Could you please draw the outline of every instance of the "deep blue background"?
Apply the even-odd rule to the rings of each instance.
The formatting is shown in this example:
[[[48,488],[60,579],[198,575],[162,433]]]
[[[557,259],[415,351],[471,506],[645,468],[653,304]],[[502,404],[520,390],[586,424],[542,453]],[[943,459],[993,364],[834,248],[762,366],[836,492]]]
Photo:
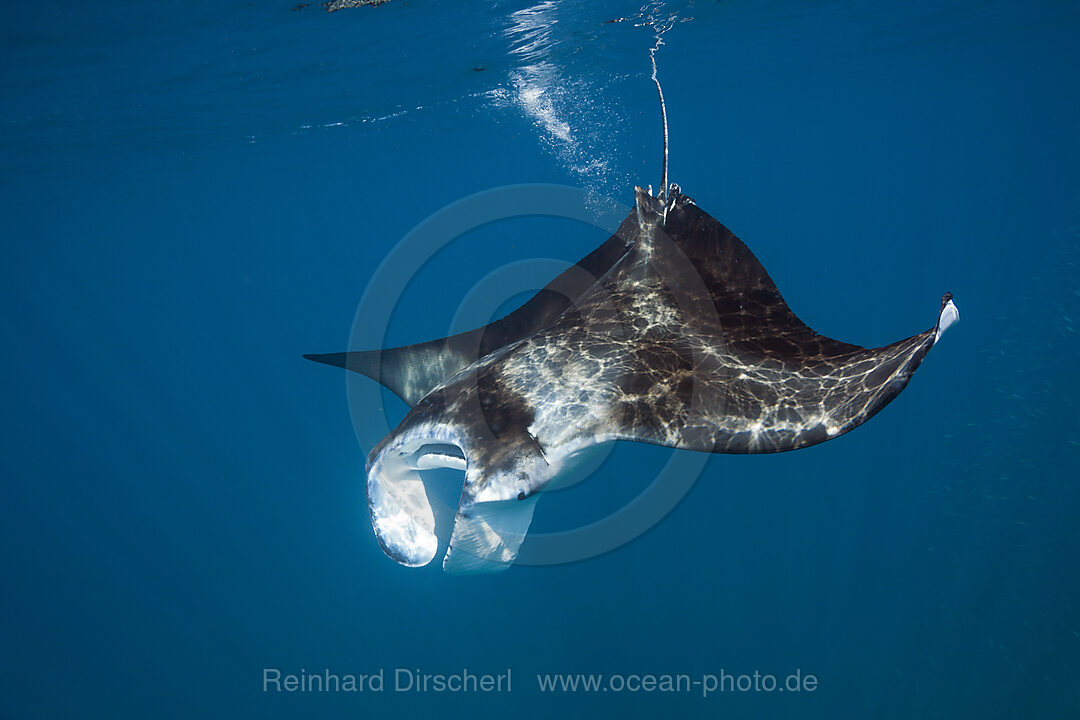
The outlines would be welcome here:
[[[672,180],[752,246],[800,317],[822,333],[865,345],[884,344],[930,326],[942,291],[952,290],[963,317],[898,400],[858,432],[808,450],[776,456],[715,456],[689,498],[653,531],[615,552],[578,564],[465,579],[397,566],[381,553],[368,522],[362,482],[365,453],[351,426],[341,373],[302,361],[301,353],[344,349],[357,302],[376,265],[410,228],[451,201],[501,184],[557,181],[631,202],[633,185],[659,182],[657,109],[648,69],[649,28],[635,26],[635,3],[453,4],[412,0],[330,14],[281,2],[10,4],[1,27],[0,175],[3,422],[0,434],[0,717],[355,717],[425,712],[545,716],[590,711],[742,717],[1065,717],[1080,714],[1080,545],[1076,365],[1080,352],[1080,43],[1080,6],[1066,2],[839,3],[782,1],[669,3],[656,11],[680,14],[658,55],[670,113]],[[444,334],[460,298],[487,272],[524,257],[578,259],[605,238],[595,230],[550,220],[517,220],[466,235],[423,268],[396,311],[387,342],[415,342]],[[821,684],[813,695],[538,695],[536,672],[720,672],[814,672]],[[402,666],[433,672],[515,672],[512,695],[279,695],[260,692],[264,666],[357,672]],[[626,445],[588,482],[539,503],[535,528],[573,527],[630,497],[668,457],[663,449]]]

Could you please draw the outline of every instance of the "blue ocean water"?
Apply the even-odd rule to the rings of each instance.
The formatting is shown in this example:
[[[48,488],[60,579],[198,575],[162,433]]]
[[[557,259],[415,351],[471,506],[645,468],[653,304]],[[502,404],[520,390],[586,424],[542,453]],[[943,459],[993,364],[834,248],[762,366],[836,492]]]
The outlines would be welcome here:
[[[1080,351],[1080,92],[1080,6],[1066,2],[847,3],[785,0],[651,3],[494,2],[484,5],[399,0],[332,13],[287,2],[150,3],[61,1],[7,6],[2,35],[0,167],[3,419],[0,518],[0,717],[168,717],[619,716],[1057,718],[1080,713],[1080,545],[1076,366]],[[674,20],[656,54],[671,126],[671,179],[754,249],[795,311],[818,332],[871,347],[931,327],[942,292],[953,291],[962,316],[900,397],[864,427],[824,445],[775,456],[713,456],[686,499],[652,529],[614,551],[574,563],[467,578],[399,566],[383,555],[370,527],[363,486],[365,454],[341,372],[303,361],[301,354],[345,349],[363,291],[385,257],[423,219],[470,194],[519,183],[563,184],[630,205],[634,186],[660,183],[660,123],[648,54],[655,40],[644,15]],[[555,218],[519,217],[468,231],[425,262],[393,307],[388,345],[444,336],[468,292],[500,267],[538,257],[573,263],[606,239],[602,230]],[[533,530],[572,529],[615,510],[648,485],[671,451],[624,443],[589,480],[540,501]],[[815,690],[796,692],[540,691],[537,674],[737,676],[813,674]],[[286,673],[386,674],[383,692],[279,692],[263,683],[268,667]],[[423,674],[512,673],[511,693],[394,691],[397,669]],[[386,413],[400,419],[405,405],[384,394]]]

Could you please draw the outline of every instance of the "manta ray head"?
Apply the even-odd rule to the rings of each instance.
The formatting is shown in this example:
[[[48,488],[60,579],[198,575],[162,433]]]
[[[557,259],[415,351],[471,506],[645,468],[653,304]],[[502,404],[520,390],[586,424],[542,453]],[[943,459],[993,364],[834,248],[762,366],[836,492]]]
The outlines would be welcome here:
[[[398,562],[411,567],[425,566],[437,556],[439,545],[433,501],[440,503],[425,479],[426,471],[444,468],[464,471],[464,482],[443,567],[447,572],[472,574],[502,570],[514,561],[531,521],[538,490],[549,482],[554,472],[536,442],[520,425],[502,427],[480,408],[474,375],[468,375],[432,393],[413,409],[394,432],[387,436],[369,455],[367,481],[369,510],[377,538],[386,554]],[[452,412],[446,412],[447,397],[454,397]]]

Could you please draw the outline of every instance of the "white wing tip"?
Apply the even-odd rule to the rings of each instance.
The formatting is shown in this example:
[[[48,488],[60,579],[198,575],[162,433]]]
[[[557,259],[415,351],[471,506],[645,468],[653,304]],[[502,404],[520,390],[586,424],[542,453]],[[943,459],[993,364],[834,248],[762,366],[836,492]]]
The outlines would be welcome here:
[[[960,316],[957,308],[953,301],[951,293],[946,293],[942,300],[942,305],[939,314],[935,335],[935,345],[947,329],[959,322]]]

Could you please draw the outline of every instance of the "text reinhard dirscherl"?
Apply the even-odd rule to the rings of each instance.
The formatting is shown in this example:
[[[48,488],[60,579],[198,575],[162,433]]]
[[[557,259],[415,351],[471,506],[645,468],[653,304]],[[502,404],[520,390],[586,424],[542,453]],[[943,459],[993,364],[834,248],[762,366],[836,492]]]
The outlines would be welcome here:
[[[291,672],[285,672],[278,668],[263,668],[262,688],[265,693],[379,693],[387,691],[400,692],[503,693],[512,691],[512,672],[510,668],[498,673],[476,673],[466,669],[453,672],[429,673],[417,668],[380,668],[368,674],[336,673],[328,668],[318,671],[309,671],[304,668]],[[798,669],[784,677],[760,672],[734,674],[721,669],[719,673],[687,674],[537,674],[537,690],[542,693],[645,692],[699,692],[703,698],[716,693],[813,693],[818,687],[818,677]]]
[[[302,667],[298,672],[286,673],[277,668],[263,668],[263,692],[307,693],[334,692],[383,692],[388,689],[395,692],[511,692],[511,671],[508,667],[504,673],[474,673],[466,669],[450,673],[424,673],[420,669],[396,668],[389,672],[383,668],[369,674],[335,673],[328,668],[318,672],[310,672]]]

